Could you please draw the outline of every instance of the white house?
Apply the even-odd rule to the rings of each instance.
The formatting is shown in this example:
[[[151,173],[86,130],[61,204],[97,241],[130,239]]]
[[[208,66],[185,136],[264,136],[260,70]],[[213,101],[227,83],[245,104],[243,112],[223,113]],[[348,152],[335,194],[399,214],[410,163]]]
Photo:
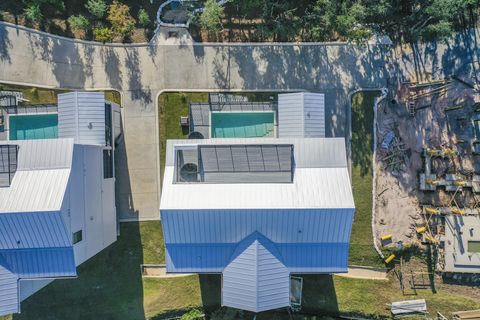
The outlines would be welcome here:
[[[114,139],[118,136],[119,120],[115,121],[115,114],[119,107],[105,100],[103,93],[85,92],[74,92],[59,95],[58,116],[58,139],[22,140],[0,142],[0,315],[20,312],[20,302],[57,278],[76,277],[76,267],[117,240],[117,220],[115,204],[114,151]]]

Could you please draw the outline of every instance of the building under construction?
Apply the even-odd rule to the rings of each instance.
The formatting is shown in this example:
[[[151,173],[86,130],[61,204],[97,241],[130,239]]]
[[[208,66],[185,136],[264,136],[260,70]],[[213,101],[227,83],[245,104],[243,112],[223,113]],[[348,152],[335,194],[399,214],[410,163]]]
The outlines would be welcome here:
[[[397,243],[431,245],[438,255],[438,270],[451,273],[480,273],[480,101],[476,86],[455,76],[450,78],[422,83],[399,83],[393,94],[380,105],[377,110],[376,132],[377,136],[376,169],[375,223],[377,240],[383,245],[381,238],[386,234],[390,235],[393,246]]]

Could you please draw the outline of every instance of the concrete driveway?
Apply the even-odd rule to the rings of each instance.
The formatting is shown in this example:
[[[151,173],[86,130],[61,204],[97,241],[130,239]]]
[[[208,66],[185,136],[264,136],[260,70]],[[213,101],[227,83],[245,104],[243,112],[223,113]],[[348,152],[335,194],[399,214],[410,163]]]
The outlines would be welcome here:
[[[125,143],[119,150],[117,173],[117,207],[122,220],[146,220],[159,218],[160,179],[159,166],[157,106],[158,94],[164,91],[213,90],[279,91],[307,90],[326,93],[327,136],[348,136],[348,118],[349,93],[361,88],[380,88],[386,85],[388,74],[385,61],[385,50],[376,46],[359,46],[343,43],[275,44],[195,44],[105,45],[89,42],[75,41],[0,22],[0,81],[58,88],[81,89],[114,89],[122,92],[123,116]]]

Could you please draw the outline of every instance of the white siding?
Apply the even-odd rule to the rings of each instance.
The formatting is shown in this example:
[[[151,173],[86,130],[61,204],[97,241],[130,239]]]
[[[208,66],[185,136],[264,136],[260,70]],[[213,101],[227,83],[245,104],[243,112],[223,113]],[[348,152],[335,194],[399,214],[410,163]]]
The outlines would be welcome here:
[[[304,122],[303,107],[303,93],[290,93],[288,94],[278,94],[278,134],[279,138],[288,137],[304,137]]]
[[[18,277],[0,264],[0,316],[2,316],[18,312],[19,303],[18,298]]]
[[[278,130],[280,138],[287,137],[325,137],[325,101],[324,94],[305,92],[298,92],[300,93],[279,94],[278,99]]]
[[[325,101],[324,94],[310,93],[303,93],[304,131],[304,137],[325,137]]]
[[[58,95],[58,135],[60,138],[65,137],[71,137],[75,139],[75,143],[95,145],[105,145],[105,101],[104,94],[100,92],[71,92]]]
[[[276,251],[273,245],[263,243],[258,240],[254,240],[251,244],[233,259],[223,271],[222,305],[237,308],[254,312],[259,312],[289,306],[289,284],[290,280],[289,271],[285,266],[270,250]],[[238,247],[243,249],[243,242]],[[266,249],[265,245],[271,247]]]
[[[70,196],[66,200],[66,207],[64,216],[70,215],[67,223],[70,227],[71,234],[82,229],[83,240],[74,245],[76,265],[79,265],[105,248],[116,240],[116,214],[114,197],[114,179],[103,180],[103,149],[100,147],[81,145],[75,145],[73,165],[68,190]]]

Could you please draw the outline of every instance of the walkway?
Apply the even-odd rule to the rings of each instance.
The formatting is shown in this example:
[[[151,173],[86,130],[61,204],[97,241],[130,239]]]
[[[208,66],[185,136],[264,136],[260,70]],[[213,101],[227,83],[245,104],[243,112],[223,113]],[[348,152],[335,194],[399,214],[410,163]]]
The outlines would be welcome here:
[[[0,22],[0,81],[73,89],[115,89],[121,91],[123,98],[123,121],[126,144],[119,151],[117,174],[117,207],[123,220],[158,219],[160,185],[157,113],[157,96],[161,91],[196,90],[308,90],[326,93],[326,113],[329,118],[326,130],[328,136],[345,136],[348,132],[348,93],[355,89],[384,87],[386,83],[386,73],[383,53],[379,47],[360,47],[342,43],[324,44],[230,44],[109,45],[75,41],[50,35]]]

